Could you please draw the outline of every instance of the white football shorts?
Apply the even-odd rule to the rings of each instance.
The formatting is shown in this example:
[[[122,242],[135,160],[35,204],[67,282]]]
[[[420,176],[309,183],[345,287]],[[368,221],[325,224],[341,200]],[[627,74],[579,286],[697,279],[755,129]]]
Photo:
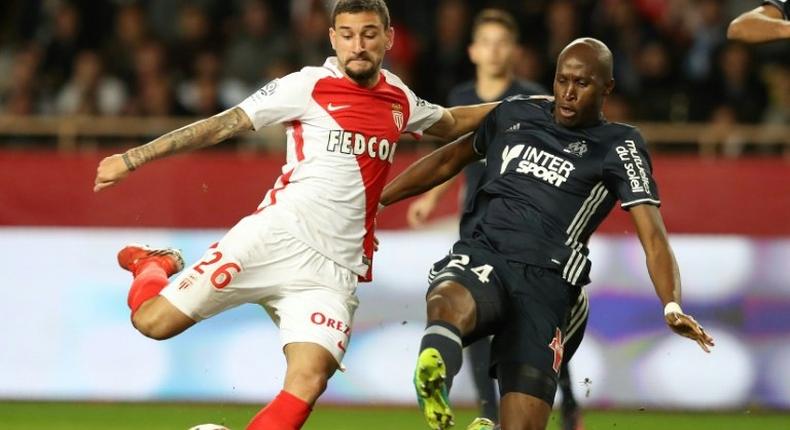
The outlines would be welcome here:
[[[309,342],[321,345],[333,355],[342,369],[341,362],[349,342],[354,313],[358,305],[356,294],[358,276],[349,269],[338,264],[294,237],[282,227],[285,217],[272,206],[261,212],[243,218],[213,247],[208,250],[200,261],[187,267],[159,293],[181,311],[194,320],[199,321],[244,303],[258,303],[267,311],[279,328],[282,346],[296,342]]]

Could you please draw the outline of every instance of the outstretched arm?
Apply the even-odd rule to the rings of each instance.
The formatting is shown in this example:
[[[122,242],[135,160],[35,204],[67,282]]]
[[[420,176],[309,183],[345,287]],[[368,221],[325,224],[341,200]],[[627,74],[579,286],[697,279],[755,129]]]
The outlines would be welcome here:
[[[174,154],[212,145],[233,137],[243,131],[252,130],[252,124],[248,116],[237,106],[214,116],[193,123],[168,133],[146,144],[131,149],[121,154],[115,154],[102,160],[98,166],[94,189],[95,192],[115,184],[125,178],[132,171],[153,160]]]
[[[681,288],[679,270],[673,253],[669,244],[665,227],[660,213],[657,207],[649,204],[642,204],[631,208],[630,213],[646,256],[647,267],[656,292],[664,307],[665,320],[669,327],[676,333],[696,341],[707,353],[714,344],[713,340],[695,320],[692,316],[684,314],[680,308],[681,296]]]
[[[477,129],[484,117],[501,102],[492,102],[474,105],[461,106],[445,109],[442,118],[425,130],[425,133],[439,138],[445,141],[452,141],[464,135]]]
[[[424,192],[444,182],[458,173],[466,165],[480,158],[473,148],[473,136],[468,136],[444,146],[415,162],[391,182],[385,186],[380,199],[380,203],[385,206]]]
[[[730,23],[727,32],[728,39],[751,43],[758,43],[781,39],[790,38],[790,21],[784,20],[782,13],[778,8],[770,5],[763,5],[740,15]]]

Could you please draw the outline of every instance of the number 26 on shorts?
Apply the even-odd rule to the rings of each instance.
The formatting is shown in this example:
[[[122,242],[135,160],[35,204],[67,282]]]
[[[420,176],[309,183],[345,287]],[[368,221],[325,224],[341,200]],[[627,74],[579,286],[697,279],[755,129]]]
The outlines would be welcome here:
[[[233,262],[227,262],[220,265],[212,271],[210,279],[212,284],[216,289],[221,289],[227,286],[232,280],[233,276],[242,270],[240,266]],[[223,254],[219,251],[214,251],[210,257],[197,263],[193,268],[194,271],[201,275],[205,273],[204,267],[213,265],[219,262],[223,258]]]
[[[455,268],[464,271],[469,263],[470,261],[470,256],[463,254],[451,254],[451,258],[446,267],[447,268]],[[489,283],[489,276],[493,270],[492,266],[488,264],[483,264],[483,265],[472,267],[469,270],[477,276],[480,282],[485,283]]]

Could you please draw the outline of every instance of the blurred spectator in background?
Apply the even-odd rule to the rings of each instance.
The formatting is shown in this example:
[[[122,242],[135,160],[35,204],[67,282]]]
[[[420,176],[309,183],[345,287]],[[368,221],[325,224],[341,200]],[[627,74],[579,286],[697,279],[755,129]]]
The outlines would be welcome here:
[[[301,19],[293,23],[292,30],[296,32],[290,36],[293,43],[292,47],[296,55],[296,62],[303,64],[320,64],[332,50],[327,37],[327,29],[330,25],[328,13],[322,2],[314,0],[307,5],[309,6],[301,16]]]
[[[52,12],[52,22],[51,33],[45,46],[42,67],[44,74],[44,86],[48,92],[54,92],[68,79],[73,68],[74,59],[79,51],[84,47],[81,43],[80,32],[82,25],[80,18],[79,11],[68,2],[58,2]]]
[[[471,68],[466,60],[466,53],[469,19],[469,11],[466,3],[459,0],[441,0],[436,10],[434,27],[435,31],[435,37],[424,51],[420,63],[421,70],[431,72],[420,75],[417,83],[421,88],[420,92],[427,99],[439,102],[441,104],[447,104],[447,96],[451,89],[472,74]]]
[[[734,111],[736,120],[743,123],[755,123],[761,120],[767,101],[766,89],[759,77],[756,69],[752,66],[751,55],[744,45],[739,43],[735,43],[725,46],[718,59],[717,67],[710,81],[712,88],[707,94],[709,98],[714,100],[718,104],[730,105]]]
[[[769,96],[770,102],[766,111],[764,121],[767,124],[790,124],[790,65],[774,65],[766,69],[765,74],[769,89]]]
[[[209,115],[233,106],[245,97],[248,92],[248,87],[240,80],[233,77],[223,77],[221,60],[216,52],[209,50],[205,50],[196,55],[187,77],[177,86],[178,101],[191,113],[201,116]],[[219,108],[211,111],[209,106],[215,106]]]
[[[691,15],[690,23],[692,30],[692,36],[691,45],[685,59],[685,72],[686,78],[695,83],[703,82],[711,76],[715,61],[715,54],[726,42],[725,34],[727,23],[724,14],[722,2],[718,0],[697,0],[696,7],[686,12]]]
[[[227,76],[239,79],[247,86],[246,94],[253,88],[259,87],[266,79],[267,69],[277,62],[280,58],[288,56],[289,48],[286,34],[276,27],[276,21],[272,19],[271,10],[267,1],[261,0],[244,0],[238,18],[240,22],[240,30],[228,43],[222,67]],[[325,34],[327,26],[321,27],[323,39],[327,39]],[[294,71],[289,69],[286,74]],[[233,105],[239,102],[236,100]]]
[[[0,96],[0,112],[9,115],[31,115],[43,111],[40,87],[36,81],[36,73],[40,60],[40,51],[32,44],[31,46],[16,53],[13,59],[8,86],[2,89]]]
[[[609,46],[614,56],[614,76],[617,83],[618,91],[633,97],[637,95],[640,89],[639,74],[640,52],[645,43],[654,37],[654,33],[648,23],[639,15],[635,2],[628,0],[608,0],[598,3],[598,8],[596,12],[595,31],[601,35],[601,40]]]
[[[554,70],[556,66],[556,59],[561,50],[570,42],[580,36],[580,30],[579,19],[577,15],[578,9],[574,2],[567,0],[559,0],[548,3],[545,15],[545,25],[547,32],[543,63],[546,70]],[[554,78],[553,74],[549,74],[542,83],[549,89],[551,87]]]
[[[195,58],[202,52],[209,49],[218,50],[220,46],[219,39],[212,31],[212,22],[204,9],[194,3],[184,2],[180,7],[177,23],[177,34],[170,51],[173,58],[173,62],[180,76],[188,76]]]
[[[643,100],[649,100],[649,102],[636,104],[636,117],[641,120],[653,121],[683,120],[672,113],[677,114],[678,110],[675,105],[679,103],[686,104],[684,95],[675,78],[672,59],[667,47],[662,41],[655,39],[646,43],[636,54],[635,75],[638,84],[632,94]]]
[[[142,8],[136,3],[130,3],[119,6],[114,22],[114,32],[104,45],[103,54],[106,59],[109,72],[118,77],[128,84],[134,80],[135,72],[134,73],[135,54],[151,37],[151,33],[146,23],[146,17]]]
[[[120,114],[126,100],[126,91],[122,82],[116,78],[104,74],[103,59],[93,50],[84,50],[79,53],[74,64],[74,70],[71,74],[71,78],[60,90],[55,99],[55,113],[62,114],[103,115],[115,115]]]

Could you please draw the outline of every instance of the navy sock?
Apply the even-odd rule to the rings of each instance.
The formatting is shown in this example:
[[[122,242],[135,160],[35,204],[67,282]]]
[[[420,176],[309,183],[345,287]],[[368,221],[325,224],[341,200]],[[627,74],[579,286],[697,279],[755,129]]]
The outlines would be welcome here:
[[[439,351],[445,364],[446,370],[446,385],[449,391],[454,377],[459,371],[463,361],[462,348],[462,342],[460,332],[457,328],[450,324],[443,321],[429,321],[427,325],[421,342],[420,351],[430,348],[434,348]]]

